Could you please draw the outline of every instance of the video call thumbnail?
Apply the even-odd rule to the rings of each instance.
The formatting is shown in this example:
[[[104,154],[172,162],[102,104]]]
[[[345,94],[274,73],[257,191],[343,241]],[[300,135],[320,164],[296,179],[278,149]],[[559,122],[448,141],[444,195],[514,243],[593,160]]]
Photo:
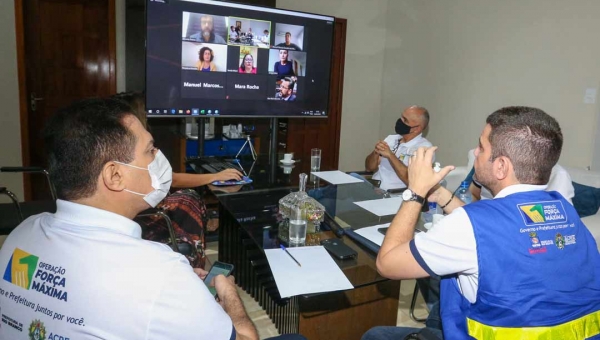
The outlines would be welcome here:
[[[237,45],[256,46],[262,48],[270,48],[270,40],[271,22],[267,21],[233,17],[228,17],[228,43],[231,45]]]
[[[305,76],[306,72],[306,52],[300,52],[283,49],[271,49],[269,52],[269,74],[276,75],[278,79],[282,79],[287,76]]]
[[[239,59],[239,67],[238,72],[248,74],[257,74],[258,56],[258,47],[244,46],[240,46]]]
[[[277,23],[275,26],[275,30],[274,35],[275,36],[274,47],[279,48],[285,49],[289,49],[295,51],[303,51],[304,33],[304,27],[290,24]]]
[[[183,12],[182,19],[182,38],[186,40],[192,40],[206,43],[227,44],[227,18],[223,16],[219,16],[204,14],[187,12]]]
[[[277,81],[275,85],[275,99],[279,100],[284,101],[292,102],[297,100],[299,95],[298,90],[298,78],[294,76],[289,76]]]
[[[181,55],[182,57],[181,64],[183,70],[195,70],[203,72],[227,72],[227,45],[215,44],[200,43],[188,41],[182,41]]]

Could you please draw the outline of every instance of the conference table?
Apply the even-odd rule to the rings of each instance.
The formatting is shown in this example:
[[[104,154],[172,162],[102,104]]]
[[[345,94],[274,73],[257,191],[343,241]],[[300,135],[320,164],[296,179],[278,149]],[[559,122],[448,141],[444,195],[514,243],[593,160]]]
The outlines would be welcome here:
[[[353,229],[390,222],[394,216],[379,217],[357,206],[352,202],[385,197],[384,193],[367,182],[348,184],[332,185],[312,176],[307,185],[307,193],[326,207],[326,216],[320,232],[307,236],[307,245],[315,245],[324,239],[337,238],[356,251],[358,255],[355,259],[340,260],[333,258],[353,286],[352,290],[300,295],[288,298],[281,298],[266,257],[264,249],[279,248],[278,228],[283,221],[278,213],[278,200],[293,191],[297,191],[298,171],[287,167],[262,166],[254,164],[253,171],[250,175],[254,182],[250,184],[233,188],[209,186],[219,201],[219,261],[234,264],[236,283],[259,303],[269,316],[281,334],[299,333],[310,339],[359,339],[369,328],[380,325],[396,325],[400,282],[386,279],[378,274],[375,262],[376,254],[348,237],[344,230]]]

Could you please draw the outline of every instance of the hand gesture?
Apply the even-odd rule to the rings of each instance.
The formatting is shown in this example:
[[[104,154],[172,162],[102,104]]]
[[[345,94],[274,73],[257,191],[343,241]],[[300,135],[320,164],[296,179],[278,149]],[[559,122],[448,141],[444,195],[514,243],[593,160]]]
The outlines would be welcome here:
[[[193,270],[198,276],[201,280],[204,280],[208,273],[208,272],[201,268],[193,268]]]
[[[441,180],[451,171],[454,170],[454,166],[447,166],[441,169],[441,171],[437,173],[433,170],[432,163],[434,154],[437,147],[428,147],[430,148],[420,147],[410,157],[408,168],[408,180],[410,189],[414,191],[415,193],[424,197],[431,189],[438,185]]]
[[[384,141],[380,141],[376,144],[375,148],[376,152],[380,154],[380,156],[381,156],[388,159],[395,156],[388,144]]]
[[[230,168],[215,174],[216,176],[216,181],[221,181],[234,180],[238,181],[242,179],[242,173],[236,169]]]

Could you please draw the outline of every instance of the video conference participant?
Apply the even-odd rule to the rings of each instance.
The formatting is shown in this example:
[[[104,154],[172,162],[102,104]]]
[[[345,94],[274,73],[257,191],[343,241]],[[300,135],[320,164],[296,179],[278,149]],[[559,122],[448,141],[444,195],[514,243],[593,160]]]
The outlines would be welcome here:
[[[278,94],[280,99],[284,101],[294,101],[296,100],[296,96],[294,93],[294,89],[296,84],[295,77],[285,77],[281,82],[279,88],[279,92]]]
[[[424,107],[416,106],[410,106],[404,110],[401,116],[397,121],[395,127],[396,134],[387,136],[383,141],[378,141],[374,149],[366,158],[365,163],[365,167],[367,171],[375,172],[372,178],[381,181],[380,188],[387,190],[392,189],[401,189],[406,187],[408,183],[408,174],[407,169],[409,158],[409,152],[419,147],[429,147],[433,145],[422,136],[422,131],[426,129],[429,123],[430,117],[429,112]]]
[[[282,47],[295,50],[296,51],[302,51],[302,49],[297,45],[291,42],[291,34],[290,32],[286,32],[285,35],[285,42],[279,44],[275,46],[278,47]]]
[[[282,48],[279,52],[279,56],[280,60],[274,63],[274,70],[277,74],[278,79],[282,79],[287,76],[296,76],[293,69],[293,65],[292,61],[288,60],[288,51]]]
[[[254,65],[254,58],[251,53],[250,55],[249,53],[243,57],[239,68],[239,73],[257,74],[257,69]]]
[[[238,32],[234,26],[230,26],[229,37],[229,41],[232,42],[239,42],[239,36]]]
[[[0,288],[6,291],[17,291],[21,300],[53,311],[55,317],[49,317],[2,294],[0,298],[0,308],[16,320],[39,320],[46,328],[65,337],[81,339],[113,338],[123,339],[228,339],[233,338],[258,339],[257,331],[246,314],[232,279],[220,275],[213,281],[220,300],[216,302],[201,279],[207,272],[200,270],[194,271],[185,258],[165,245],[142,240],[140,226],[132,220],[139,212],[155,205],[167,195],[171,182],[171,167],[163,154],[154,147],[152,137],[130,111],[129,106],[116,99],[88,99],[73,104],[59,111],[50,119],[44,134],[52,178],[58,196],[56,213],[45,213],[28,218],[9,235],[0,251],[0,266],[6,270]],[[15,339],[23,337],[20,330],[2,326],[0,330],[0,339]],[[76,318],[78,323],[67,322],[65,316]],[[51,276],[55,278],[52,285],[44,280]],[[49,270],[50,266],[61,269],[57,272]],[[35,287],[43,287],[48,286],[45,292]],[[26,256],[29,262],[19,263]]]
[[[394,279],[441,276],[441,311],[444,336],[451,339],[514,338],[557,338],[589,339],[598,337],[600,330],[588,327],[598,316],[600,309],[600,258],[595,241],[573,207],[559,193],[545,191],[552,168],[560,157],[563,138],[558,122],[541,110],[528,107],[505,107],[488,116],[475,155],[475,174],[481,183],[494,194],[494,199],[475,202],[456,209],[427,232],[414,235],[414,229],[424,197],[453,167],[446,167],[436,174],[430,166],[435,148],[419,148],[409,165],[410,191],[405,191],[404,202],[388,230],[377,258],[377,267],[382,276]],[[392,337],[391,329],[379,327],[368,332],[362,339],[378,339],[377,334]],[[578,267],[578,275],[566,275],[555,268]]]
[[[212,49],[208,47],[203,47],[198,52],[199,56],[199,60],[196,64],[198,71],[205,72],[217,71],[216,65],[213,62],[214,57],[214,53]]]
[[[263,33],[264,35],[260,38],[261,42],[268,44],[270,43],[270,37],[269,32],[268,30],[264,30]]]
[[[212,16],[208,15],[202,15],[201,20],[200,18],[201,24],[201,32],[198,32],[190,36],[190,38],[202,42],[208,43],[227,44],[224,38],[218,35],[215,35],[214,30],[214,20]]]

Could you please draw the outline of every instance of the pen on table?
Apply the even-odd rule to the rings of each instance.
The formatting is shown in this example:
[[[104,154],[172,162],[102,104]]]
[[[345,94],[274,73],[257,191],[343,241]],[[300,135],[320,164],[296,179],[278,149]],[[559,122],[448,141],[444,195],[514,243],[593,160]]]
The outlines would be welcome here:
[[[280,244],[281,249],[285,251],[298,265],[299,266],[301,267],[301,265],[289,252],[285,247],[284,245]]]
[[[248,176],[244,169],[241,165],[239,160],[236,159],[236,161],[238,165],[246,177],[248,177]]]

